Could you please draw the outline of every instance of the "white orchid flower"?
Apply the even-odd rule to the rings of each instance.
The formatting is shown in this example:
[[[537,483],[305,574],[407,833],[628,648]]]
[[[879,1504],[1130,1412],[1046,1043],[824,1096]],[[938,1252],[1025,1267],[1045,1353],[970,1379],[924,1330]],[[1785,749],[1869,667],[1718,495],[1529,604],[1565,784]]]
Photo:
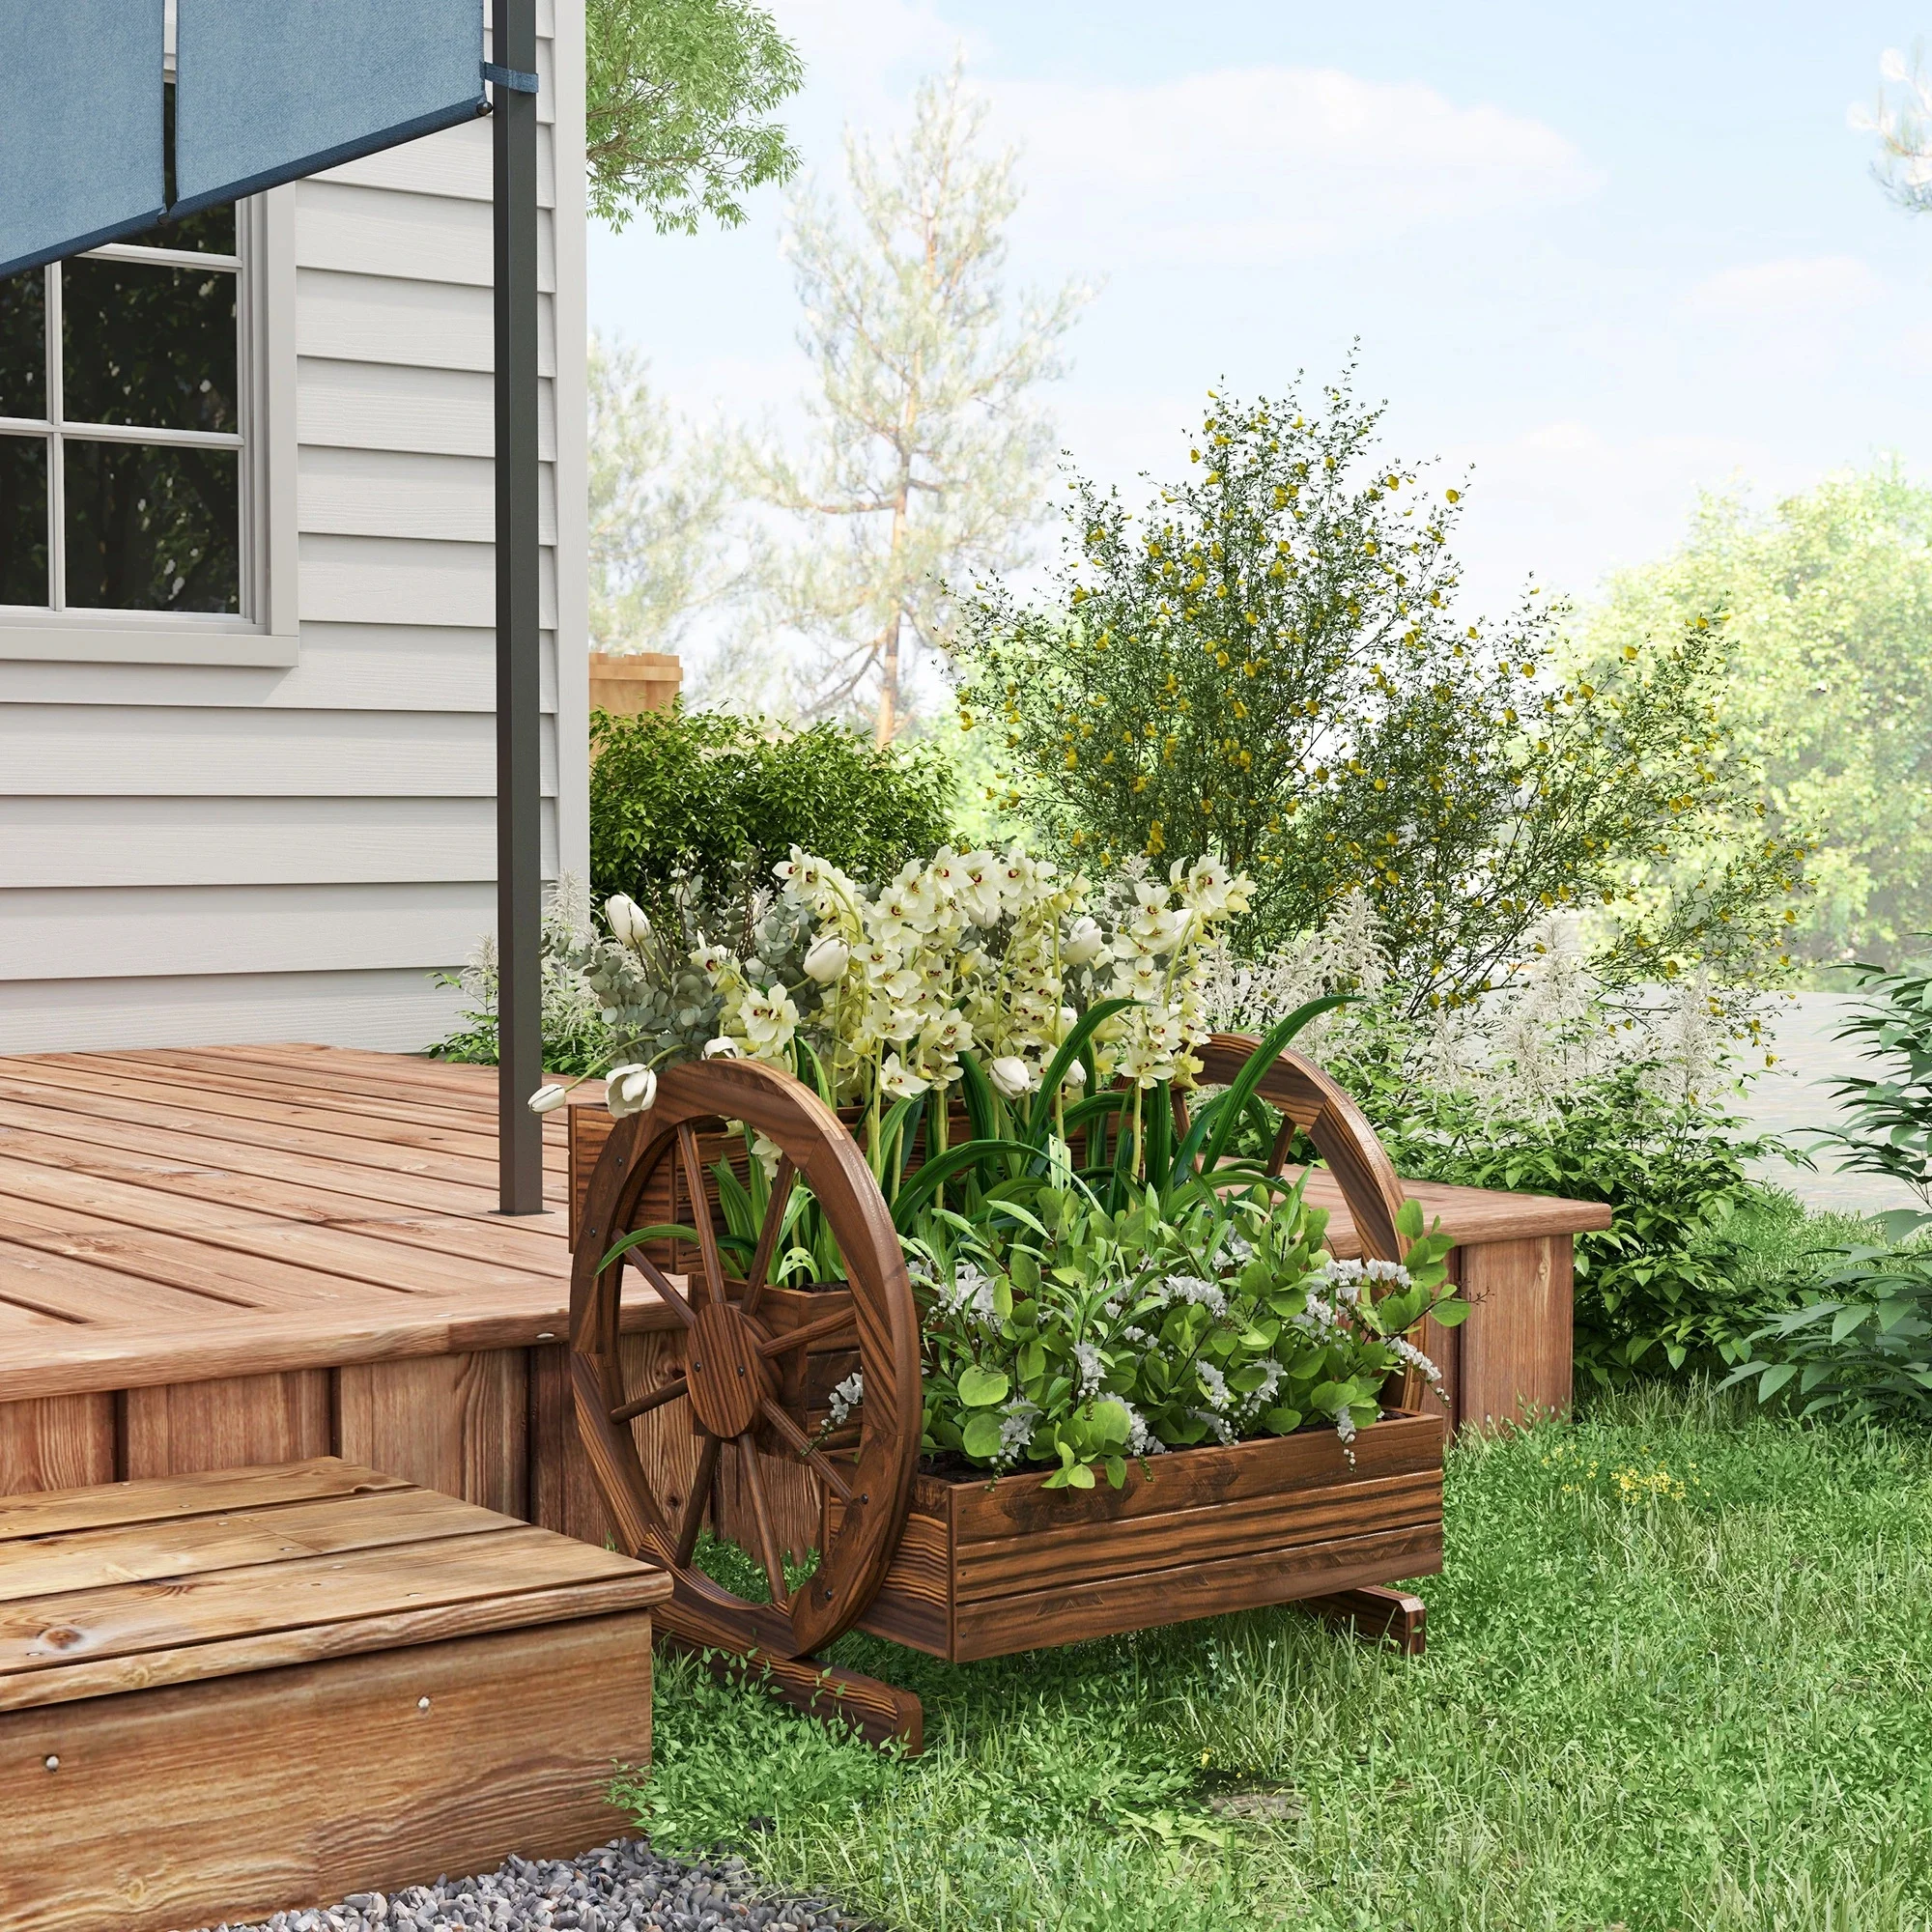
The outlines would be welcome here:
[[[539,1115],[547,1114],[563,1105],[568,1096],[568,1088],[554,1083],[543,1085],[526,1102],[531,1111]]]
[[[1104,935],[1096,921],[1084,915],[1073,923],[1062,942],[1061,952],[1064,963],[1076,968],[1089,965],[1098,956],[1105,945]]]
[[[704,1060],[725,1059],[736,1059],[741,1057],[740,1043],[730,1037],[722,1035],[705,1042],[701,1052]]]
[[[828,932],[820,935],[808,950],[803,960],[803,968],[808,977],[821,984],[829,984],[843,977],[851,960],[851,947],[837,934]]]
[[[649,938],[652,928],[647,916],[627,895],[617,894],[606,900],[604,907],[605,920],[613,937],[621,944],[635,947]]]
[[[654,1104],[658,1084],[657,1075],[649,1066],[639,1064],[628,1064],[611,1069],[606,1078],[606,1099],[608,1109],[614,1119],[644,1112]]]
[[[993,1060],[987,1067],[988,1079],[997,1092],[1008,1100],[1016,1099],[1031,1092],[1035,1083],[1033,1072],[1025,1061],[1017,1056],[1003,1056]]]
[[[912,1097],[925,1091],[929,1083],[902,1065],[899,1056],[895,1053],[888,1056],[880,1068],[879,1083],[882,1094],[894,1100]]]

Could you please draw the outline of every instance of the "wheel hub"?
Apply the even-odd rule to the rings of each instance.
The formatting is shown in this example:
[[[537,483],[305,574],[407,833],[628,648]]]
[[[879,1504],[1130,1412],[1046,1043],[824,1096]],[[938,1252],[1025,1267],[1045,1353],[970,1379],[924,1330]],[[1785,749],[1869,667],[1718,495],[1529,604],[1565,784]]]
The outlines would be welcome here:
[[[761,1402],[773,1392],[770,1371],[759,1346],[763,1338],[755,1324],[731,1304],[709,1303],[699,1309],[686,1344],[691,1405],[698,1424],[712,1435],[733,1438],[743,1434],[758,1416]]]

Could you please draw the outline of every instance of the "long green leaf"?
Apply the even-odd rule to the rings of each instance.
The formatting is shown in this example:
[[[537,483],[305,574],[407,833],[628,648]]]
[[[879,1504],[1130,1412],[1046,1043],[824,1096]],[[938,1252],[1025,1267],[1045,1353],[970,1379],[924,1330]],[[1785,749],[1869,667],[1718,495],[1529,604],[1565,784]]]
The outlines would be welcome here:
[[[1053,1118],[1053,1097],[1070,1065],[1081,1056],[1099,1027],[1116,1014],[1130,1008],[1135,1002],[1124,997],[1101,1002],[1089,1009],[1066,1036],[1044,1072],[1028,1125],[1026,1137],[1031,1146],[1041,1147]],[[1088,1059],[1090,1081],[1096,1077]]]
[[[961,1098],[968,1118],[969,1140],[995,1138],[993,1095],[990,1085],[976,1054],[969,1049],[959,1055]]]
[[[919,1208],[953,1176],[997,1158],[1005,1164],[1014,1156],[1029,1157],[1035,1151],[1020,1143],[1002,1140],[974,1140],[950,1150],[936,1160],[924,1164],[905,1182],[893,1208],[895,1224],[902,1234],[911,1228]]]

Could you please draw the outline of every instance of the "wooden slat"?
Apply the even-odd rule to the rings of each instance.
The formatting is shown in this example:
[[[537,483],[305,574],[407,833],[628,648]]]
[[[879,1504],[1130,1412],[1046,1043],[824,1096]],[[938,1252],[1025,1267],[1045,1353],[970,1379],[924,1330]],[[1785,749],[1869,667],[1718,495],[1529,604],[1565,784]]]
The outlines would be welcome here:
[[[0,1499],[27,1492],[81,1487],[113,1480],[116,1464],[115,1403],[111,1394],[71,1394],[21,1402],[0,1403]],[[0,1521],[4,1521],[5,1501],[0,1500]]]
[[[526,1520],[528,1515],[528,1393],[526,1351],[520,1348],[343,1366],[335,1377],[335,1443],[343,1457],[386,1470],[488,1510]]]
[[[1443,1229],[1463,1245],[1606,1229],[1611,1225],[1611,1209],[1603,1204],[1406,1179],[1401,1183],[1406,1196],[1419,1204],[1429,1224],[1439,1218]],[[1359,1253],[1359,1244],[1337,1180],[1323,1169],[1311,1171],[1305,1198],[1330,1212],[1329,1246],[1337,1254],[1348,1258]],[[1292,1181],[1304,1171],[1289,1167],[1284,1176]]]
[[[958,1606],[955,1615],[954,1660],[965,1662],[1224,1613],[1264,1604],[1327,1595],[1394,1578],[1434,1574],[1441,1569],[1442,1536],[1437,1522],[1282,1550],[1262,1550],[1221,1562],[1215,1560]]]
[[[236,1467],[176,1479],[110,1483],[51,1495],[0,1495],[0,1542],[128,1524],[152,1523],[311,1499],[407,1490],[411,1486],[398,1478],[329,1456],[269,1467]]]
[[[185,1582],[142,1582],[69,1594],[53,1593],[0,1609],[0,1709],[229,1673],[239,1667],[261,1669],[538,1622],[646,1606],[668,1595],[668,1577],[584,1544],[519,1525],[485,1534],[263,1564],[206,1574]],[[562,1605],[580,1597],[583,1606],[573,1611]]]
[[[133,1073],[115,1074],[107,1064],[71,1065],[43,1059],[17,1058],[0,1061],[0,1076],[9,1094],[29,1097],[42,1089],[103,1094],[179,1109],[190,1117],[278,1123],[344,1142],[358,1150],[367,1145],[431,1148],[487,1161],[495,1157],[495,1132],[421,1125],[375,1106],[355,1111],[300,1104],[287,1099],[261,1099],[231,1091],[196,1091],[190,1106],[181,1086],[158,1076],[165,1070],[141,1066]],[[547,1136],[545,1147],[546,1169],[561,1171],[568,1150],[553,1148]]]
[[[151,1932],[215,1922],[259,1922],[281,1909],[327,1905],[359,1889],[392,1892],[448,1872],[491,1871],[511,1853],[541,1859],[576,1856],[627,1828],[607,1798],[611,1765],[649,1761],[651,1617],[635,1612],[75,1703],[0,1717],[0,1817],[34,1820],[32,1832],[11,1829],[0,1865],[0,1920],[13,1932]]]
[[[328,1454],[333,1440],[329,1375],[323,1369],[195,1380],[125,1390],[120,1461],[128,1478],[165,1477],[242,1465],[281,1463]]]
[[[168,1285],[118,1270],[98,1261],[78,1261],[59,1252],[0,1237],[0,1302],[68,1322],[192,1321],[257,1305],[221,1293]],[[0,1204],[0,1229],[6,1229],[4,1204]]]
[[[1572,1236],[1560,1234],[1466,1247],[1463,1257],[1463,1292],[1473,1307],[1461,1334],[1459,1420],[1480,1428],[1515,1423],[1535,1414],[1567,1412],[1572,1398],[1573,1342]]]
[[[366,1550],[478,1534],[497,1534],[505,1527],[500,1515],[424,1489],[400,1489],[388,1493],[365,1491],[344,1496],[274,1503],[255,1508],[77,1530],[13,1547],[10,1561],[0,1565],[0,1603],[98,1590],[167,1578],[189,1580],[208,1574],[355,1550]]]

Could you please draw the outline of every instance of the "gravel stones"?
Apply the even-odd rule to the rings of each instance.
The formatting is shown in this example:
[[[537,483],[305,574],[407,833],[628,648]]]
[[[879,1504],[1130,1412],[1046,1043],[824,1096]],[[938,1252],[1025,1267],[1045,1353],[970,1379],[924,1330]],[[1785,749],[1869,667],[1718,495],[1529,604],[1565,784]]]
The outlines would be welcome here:
[[[884,1932],[820,1899],[774,1896],[736,1856],[688,1863],[656,1855],[644,1841],[619,1838],[573,1860],[528,1861],[512,1857],[493,1874],[405,1888],[392,1894],[355,1892],[334,1907],[277,1913],[260,1927],[224,1923],[217,1932]]]

